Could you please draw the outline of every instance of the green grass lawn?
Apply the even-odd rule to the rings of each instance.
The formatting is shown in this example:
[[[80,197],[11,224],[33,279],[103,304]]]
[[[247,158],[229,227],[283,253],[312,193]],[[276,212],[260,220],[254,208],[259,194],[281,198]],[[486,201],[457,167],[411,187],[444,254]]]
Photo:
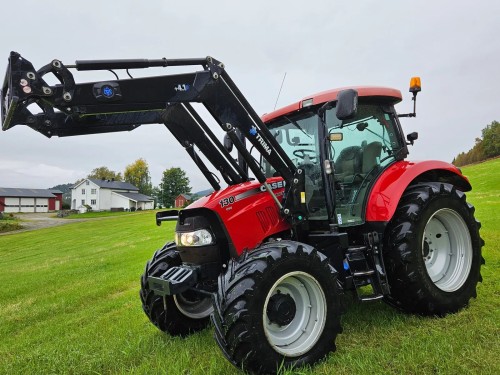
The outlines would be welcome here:
[[[154,212],[146,211],[107,219],[71,223],[63,226],[22,233],[0,236],[0,368],[0,374],[104,374],[114,373],[151,374],[233,374],[237,372],[222,355],[212,337],[212,328],[184,339],[168,337],[151,325],[142,311],[138,295],[139,277],[148,258],[168,239],[173,237],[174,223],[167,223],[158,228],[155,224]],[[484,281],[478,288],[478,296],[467,309],[442,319],[417,317],[403,314],[382,303],[359,304],[351,300],[347,314],[342,319],[344,331],[337,339],[337,351],[312,369],[301,369],[289,374],[500,374],[500,279],[498,275],[500,240],[500,221],[498,213],[500,206],[500,159],[463,169],[475,188],[467,197],[477,208],[476,215],[483,225],[481,233],[486,242],[483,252],[486,262],[482,270]]]
[[[90,211],[92,212],[79,213],[70,215],[65,217],[65,218],[70,219],[77,219],[94,218],[107,217],[127,215],[134,215],[142,212],[140,211],[133,211],[135,212],[127,211]]]

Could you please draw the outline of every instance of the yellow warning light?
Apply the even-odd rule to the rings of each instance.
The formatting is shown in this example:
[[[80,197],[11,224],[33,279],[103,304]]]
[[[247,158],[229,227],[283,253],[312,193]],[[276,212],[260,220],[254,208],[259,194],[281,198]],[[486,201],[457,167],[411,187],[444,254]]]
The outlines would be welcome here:
[[[420,92],[421,90],[421,82],[420,77],[412,77],[410,83],[410,87],[409,91],[415,93]]]

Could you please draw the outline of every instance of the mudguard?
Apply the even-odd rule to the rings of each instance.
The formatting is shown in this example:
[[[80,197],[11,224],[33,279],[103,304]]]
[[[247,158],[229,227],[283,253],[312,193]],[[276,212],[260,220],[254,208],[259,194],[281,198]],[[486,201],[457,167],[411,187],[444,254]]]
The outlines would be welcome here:
[[[472,188],[468,180],[457,167],[449,163],[433,160],[419,162],[401,161],[396,162],[386,169],[378,179],[372,189],[368,198],[365,221],[370,222],[378,221],[385,222],[390,221],[399,203],[402,194],[411,183],[427,181],[432,181],[447,182],[452,184],[462,191],[470,191]]]

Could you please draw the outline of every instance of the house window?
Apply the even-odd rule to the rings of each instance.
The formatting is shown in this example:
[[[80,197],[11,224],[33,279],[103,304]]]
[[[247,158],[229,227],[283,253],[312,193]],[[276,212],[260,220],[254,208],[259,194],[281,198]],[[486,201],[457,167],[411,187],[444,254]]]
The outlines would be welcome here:
[[[83,198],[81,201],[82,206],[83,205],[85,205],[85,201]]]
[[[95,189],[91,189],[91,194],[94,195],[95,195],[97,190]]]
[[[86,181],[86,185],[89,185],[89,181]]]
[[[91,200],[91,205],[95,206],[96,204],[96,200],[94,199]]]
[[[86,194],[85,193],[85,189],[82,189],[82,195]]]

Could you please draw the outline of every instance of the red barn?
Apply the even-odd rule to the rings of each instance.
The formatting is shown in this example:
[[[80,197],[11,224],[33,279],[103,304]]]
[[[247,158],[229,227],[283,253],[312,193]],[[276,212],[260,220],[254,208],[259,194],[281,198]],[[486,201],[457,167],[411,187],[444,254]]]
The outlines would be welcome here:
[[[0,188],[0,212],[12,213],[25,212],[47,212],[62,209],[62,198],[63,192],[58,190],[46,189],[32,189],[10,188]]]
[[[181,208],[185,206],[190,203],[192,198],[191,195],[184,194],[180,194],[175,200],[174,207],[177,208]]]

